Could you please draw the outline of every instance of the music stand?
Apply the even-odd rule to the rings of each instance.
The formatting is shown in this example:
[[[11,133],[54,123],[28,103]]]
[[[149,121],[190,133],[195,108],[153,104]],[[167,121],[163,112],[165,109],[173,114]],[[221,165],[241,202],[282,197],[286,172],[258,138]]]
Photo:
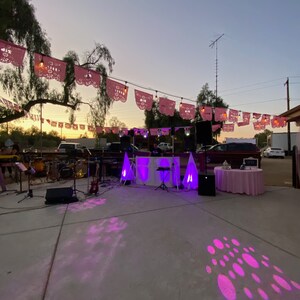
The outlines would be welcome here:
[[[158,167],[156,171],[162,172],[162,181],[160,185],[154,190],[158,190],[156,189],[160,188],[163,190],[167,190],[168,192],[168,188],[165,183],[165,172],[167,172],[171,170],[171,168],[169,167]]]

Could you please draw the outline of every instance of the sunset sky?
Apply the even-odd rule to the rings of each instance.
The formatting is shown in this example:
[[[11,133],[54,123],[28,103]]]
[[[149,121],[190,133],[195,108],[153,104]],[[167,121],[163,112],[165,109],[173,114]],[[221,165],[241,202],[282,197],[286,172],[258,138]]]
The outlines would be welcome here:
[[[81,55],[92,48],[96,42],[107,46],[116,62],[112,76],[123,81],[131,82],[146,88],[162,91],[159,95],[170,94],[179,98],[168,98],[176,101],[177,110],[182,96],[193,101],[184,101],[192,104],[204,84],[208,82],[210,89],[215,90],[216,64],[216,49],[208,46],[223,33],[225,35],[218,41],[218,95],[232,108],[243,111],[276,115],[286,111],[287,106],[285,82],[289,76],[290,85],[291,108],[300,104],[300,78],[299,41],[300,31],[299,20],[300,2],[296,0],[281,1],[277,0],[255,0],[251,1],[235,0],[186,1],[172,0],[114,0],[110,1],[94,0],[79,1],[75,0],[62,0],[43,1],[33,0],[37,18],[51,41],[53,57],[60,59],[71,49]],[[129,93],[127,102],[114,104],[107,119],[115,116],[129,128],[144,126],[144,113],[136,106],[133,93],[134,87],[129,84]],[[68,116],[63,108],[47,105],[44,109],[43,117],[58,121],[67,121]],[[253,137],[255,133],[252,124],[243,128],[236,128],[234,133],[225,133],[225,136]],[[78,91],[88,100],[96,96],[96,90],[92,87],[79,87]],[[82,106],[81,110],[76,113],[77,123],[87,124],[87,107]],[[84,132],[74,131],[66,133],[70,137],[76,137]],[[46,124],[43,128],[49,130]],[[299,130],[292,125],[293,130]]]

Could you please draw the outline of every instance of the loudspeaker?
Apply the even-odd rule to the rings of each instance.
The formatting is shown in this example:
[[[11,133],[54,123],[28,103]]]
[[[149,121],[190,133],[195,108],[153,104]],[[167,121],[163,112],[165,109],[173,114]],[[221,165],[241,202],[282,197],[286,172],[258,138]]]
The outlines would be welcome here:
[[[215,175],[213,174],[198,174],[198,195],[211,196],[216,196],[215,181]]]
[[[130,136],[122,136],[120,139],[120,150],[123,151],[127,151],[130,147]]]
[[[197,144],[210,145],[212,144],[212,126],[210,121],[204,121],[200,122],[197,122],[196,125],[196,131],[197,137],[196,135],[197,140]]]
[[[79,200],[75,197],[73,197],[73,191],[72,187],[68,187],[64,188],[55,188],[47,189],[45,198],[46,198],[45,204],[55,204],[62,203],[64,204],[69,203],[76,202]]]
[[[134,129],[130,129],[128,132],[128,135],[132,137],[134,136]]]
[[[184,139],[184,151],[193,152],[197,151],[196,150],[195,140],[195,136],[193,135],[189,135],[191,136],[185,136]]]

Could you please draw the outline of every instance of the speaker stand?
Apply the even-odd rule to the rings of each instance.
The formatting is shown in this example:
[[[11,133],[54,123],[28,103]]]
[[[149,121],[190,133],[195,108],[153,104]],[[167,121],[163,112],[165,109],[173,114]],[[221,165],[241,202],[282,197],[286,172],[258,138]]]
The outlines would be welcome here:
[[[17,202],[17,203],[21,203],[23,201],[28,198],[33,198],[33,191],[32,191],[30,182],[31,176],[30,171],[27,170],[26,173],[27,171],[28,187],[26,196]]]

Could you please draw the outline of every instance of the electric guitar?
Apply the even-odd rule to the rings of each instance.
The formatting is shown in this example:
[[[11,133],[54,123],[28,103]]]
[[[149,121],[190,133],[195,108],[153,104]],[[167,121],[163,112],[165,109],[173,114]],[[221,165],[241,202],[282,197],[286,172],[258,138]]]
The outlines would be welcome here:
[[[94,176],[92,183],[91,181],[91,185],[89,191],[90,194],[95,194],[95,196],[98,192],[99,188],[99,167],[98,163],[96,167],[95,178]]]

